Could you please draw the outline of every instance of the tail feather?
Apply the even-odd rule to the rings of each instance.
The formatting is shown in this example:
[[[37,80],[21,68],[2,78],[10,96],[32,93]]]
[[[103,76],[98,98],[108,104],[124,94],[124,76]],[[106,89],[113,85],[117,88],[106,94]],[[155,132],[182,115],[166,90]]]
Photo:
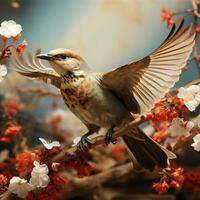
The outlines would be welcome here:
[[[125,135],[123,136],[122,137],[127,146],[128,146],[129,152],[131,152],[133,157],[134,164],[138,170],[138,165],[152,171],[155,167],[157,165],[162,166],[160,167],[164,168],[168,166],[168,161],[169,159],[173,159],[177,156],[171,152],[160,145],[152,139],[149,137],[139,129],[136,130],[140,133],[138,134],[142,134],[145,139],[146,140],[142,141],[138,140],[133,137]],[[137,161],[137,163],[134,162]]]

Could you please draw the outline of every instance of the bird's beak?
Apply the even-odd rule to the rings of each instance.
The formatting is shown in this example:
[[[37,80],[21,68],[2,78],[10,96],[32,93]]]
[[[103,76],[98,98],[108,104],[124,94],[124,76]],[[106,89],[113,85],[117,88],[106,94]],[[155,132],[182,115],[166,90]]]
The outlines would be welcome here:
[[[40,54],[36,56],[38,57],[37,58],[45,60],[53,60],[53,57],[47,54]]]

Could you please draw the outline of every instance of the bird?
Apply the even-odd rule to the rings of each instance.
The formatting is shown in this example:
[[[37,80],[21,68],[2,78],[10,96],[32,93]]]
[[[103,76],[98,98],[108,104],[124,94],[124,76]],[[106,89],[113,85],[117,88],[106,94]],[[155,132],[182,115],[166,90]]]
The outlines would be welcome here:
[[[184,19],[180,22],[173,25],[166,39],[162,42],[160,46],[151,53],[138,61],[133,61],[129,63],[105,73],[97,72],[91,72],[87,63],[83,58],[74,51],[64,48],[60,48],[52,50],[46,54],[41,53],[41,49],[37,49],[34,53],[27,53],[27,55],[19,56],[13,51],[10,67],[22,75],[31,78],[42,80],[46,83],[52,84],[60,90],[63,99],[66,105],[82,122],[87,127],[88,132],[82,136],[80,141],[77,145],[80,151],[86,151],[89,144],[92,143],[89,136],[96,133],[102,129],[106,130],[105,139],[106,144],[114,143],[116,142],[113,138],[114,129],[119,129],[133,121],[136,114],[142,116],[151,111],[155,102],[163,98],[175,84],[179,79],[182,70],[186,65],[195,43],[195,33],[191,24],[184,28]],[[144,169],[152,171],[157,167],[165,168],[169,166],[169,159],[176,159],[176,155],[159,144],[146,134],[138,127],[133,127],[121,136],[126,145],[135,169]]]

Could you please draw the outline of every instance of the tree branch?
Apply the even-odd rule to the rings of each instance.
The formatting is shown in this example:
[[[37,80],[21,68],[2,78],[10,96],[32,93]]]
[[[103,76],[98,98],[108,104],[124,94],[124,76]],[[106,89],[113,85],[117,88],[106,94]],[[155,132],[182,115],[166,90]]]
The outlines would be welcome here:
[[[56,162],[65,162],[77,157],[84,153],[78,150],[77,146],[72,147],[70,146],[66,146],[66,147],[62,149],[62,151],[49,160],[47,163]],[[114,130],[113,139],[115,139],[121,136],[126,132],[132,128],[135,127],[143,122],[144,122],[144,118],[142,116],[138,116],[135,120],[131,122],[127,125],[118,130]],[[105,142],[105,133],[97,133],[90,136],[89,137],[93,144],[92,145],[88,145],[88,149],[89,149],[100,144],[104,144]]]
[[[105,171],[98,174],[92,175],[88,177],[82,178],[75,178],[71,184],[67,185],[66,184],[64,199],[69,199],[73,197],[80,196],[89,193],[98,187],[98,186],[111,181],[115,181],[115,184],[119,179],[119,182],[122,178],[128,178],[128,180],[136,179],[139,177],[141,177],[146,180],[155,180],[159,176],[157,172],[148,172],[144,170],[144,171],[137,172],[133,170],[133,167],[131,162],[127,163],[119,166],[117,166]]]

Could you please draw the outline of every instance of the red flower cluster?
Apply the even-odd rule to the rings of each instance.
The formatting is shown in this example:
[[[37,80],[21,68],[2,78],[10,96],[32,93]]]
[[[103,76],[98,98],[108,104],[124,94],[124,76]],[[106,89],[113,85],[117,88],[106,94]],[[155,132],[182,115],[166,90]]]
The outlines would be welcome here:
[[[21,132],[22,128],[20,125],[14,123],[10,123],[9,125],[4,132],[1,133],[0,142],[7,143],[9,143],[13,141],[13,136],[17,135]]]
[[[191,189],[194,192],[200,192],[200,170],[196,170],[198,171],[190,171],[186,173],[185,174],[184,187]]]
[[[66,170],[71,169],[73,169],[77,171],[77,177],[81,178],[90,174],[92,170],[92,168],[87,162],[82,159],[73,159],[65,163],[65,168]]]
[[[0,175],[0,194],[4,193],[6,189],[6,187],[8,183],[8,178],[5,176],[1,174]]]
[[[168,96],[168,97],[156,103],[155,102],[155,106],[151,112],[147,114],[147,120],[149,121],[150,125],[152,125],[156,131],[153,136],[153,139],[158,142],[160,143],[164,142],[166,138],[170,135],[167,129],[170,125],[170,123],[173,119],[174,118],[181,116],[186,112],[188,112],[188,110],[186,106],[184,104],[183,100],[179,98],[176,96]]]
[[[157,122],[164,121],[172,121],[172,119],[177,117],[184,112],[188,111],[187,107],[184,104],[183,100],[175,96],[170,96],[156,103],[154,108],[147,116],[147,120],[149,120],[151,121],[153,125]]]
[[[162,122],[161,122],[159,127],[157,127],[157,131],[153,134],[153,139],[159,143],[163,143],[165,140],[170,134],[168,130],[168,128],[170,124],[170,122],[166,121]]]
[[[14,161],[16,168],[16,170],[21,174],[19,175],[23,177],[29,174],[32,170],[34,166],[33,167],[33,162],[36,161],[38,161],[39,163],[40,159],[39,157],[36,153],[27,151],[27,152],[18,153],[16,156],[16,157]]]
[[[0,186],[3,186],[7,184],[8,182],[8,178],[5,176],[1,174],[0,175]]]
[[[3,45],[4,47],[2,51],[1,58],[2,59],[10,56],[11,55],[10,50],[10,48],[15,48],[17,53],[18,53],[19,56],[21,56],[24,52],[28,44],[26,40],[24,40],[21,44],[17,45],[11,44],[13,45],[8,45],[7,47],[7,38],[2,37],[2,40],[4,44]],[[18,37],[17,36],[14,41],[14,38],[13,39],[14,43],[15,42],[20,38]]]
[[[7,128],[4,133],[6,136],[11,136],[19,134],[21,132],[22,128],[21,126],[13,123],[11,123]]]
[[[11,99],[6,99],[8,100],[5,100],[3,105],[4,107],[5,112],[8,114],[13,114],[17,112],[21,109],[22,105],[20,101]]]
[[[166,21],[168,26],[173,26],[174,22],[175,23],[173,19],[172,20],[173,12],[171,10],[164,8],[162,8],[161,11],[161,18],[160,16],[161,21]]]
[[[62,116],[60,115],[55,115],[49,122],[49,123],[52,127],[56,127],[62,120]]]
[[[67,177],[59,175],[55,173],[52,173],[50,176],[50,182],[48,186],[41,191],[38,195],[38,200],[56,200],[61,198],[64,194],[65,189],[64,188],[68,181]],[[33,200],[29,198],[27,198],[25,199],[28,200]],[[34,197],[33,199],[35,199]]]
[[[19,56],[22,56],[28,44],[26,40],[24,40],[21,44],[16,47],[16,50]]]
[[[165,168],[161,174],[163,175],[160,181],[161,182],[155,183],[153,184],[153,188],[160,194],[166,193],[168,189],[172,188],[177,189],[178,189],[182,186],[184,179],[184,172],[183,168],[167,168],[166,170]]]
[[[7,163],[3,162],[0,162],[0,174],[1,174],[8,178],[9,179],[13,176],[10,172],[9,169],[10,171],[10,169]]]
[[[122,144],[116,144],[112,147],[111,152],[113,156],[114,154],[115,158],[116,158],[120,160],[124,158],[126,154],[126,149],[124,145]]]
[[[198,33],[200,33],[200,25],[199,25],[195,27],[195,31]]]

